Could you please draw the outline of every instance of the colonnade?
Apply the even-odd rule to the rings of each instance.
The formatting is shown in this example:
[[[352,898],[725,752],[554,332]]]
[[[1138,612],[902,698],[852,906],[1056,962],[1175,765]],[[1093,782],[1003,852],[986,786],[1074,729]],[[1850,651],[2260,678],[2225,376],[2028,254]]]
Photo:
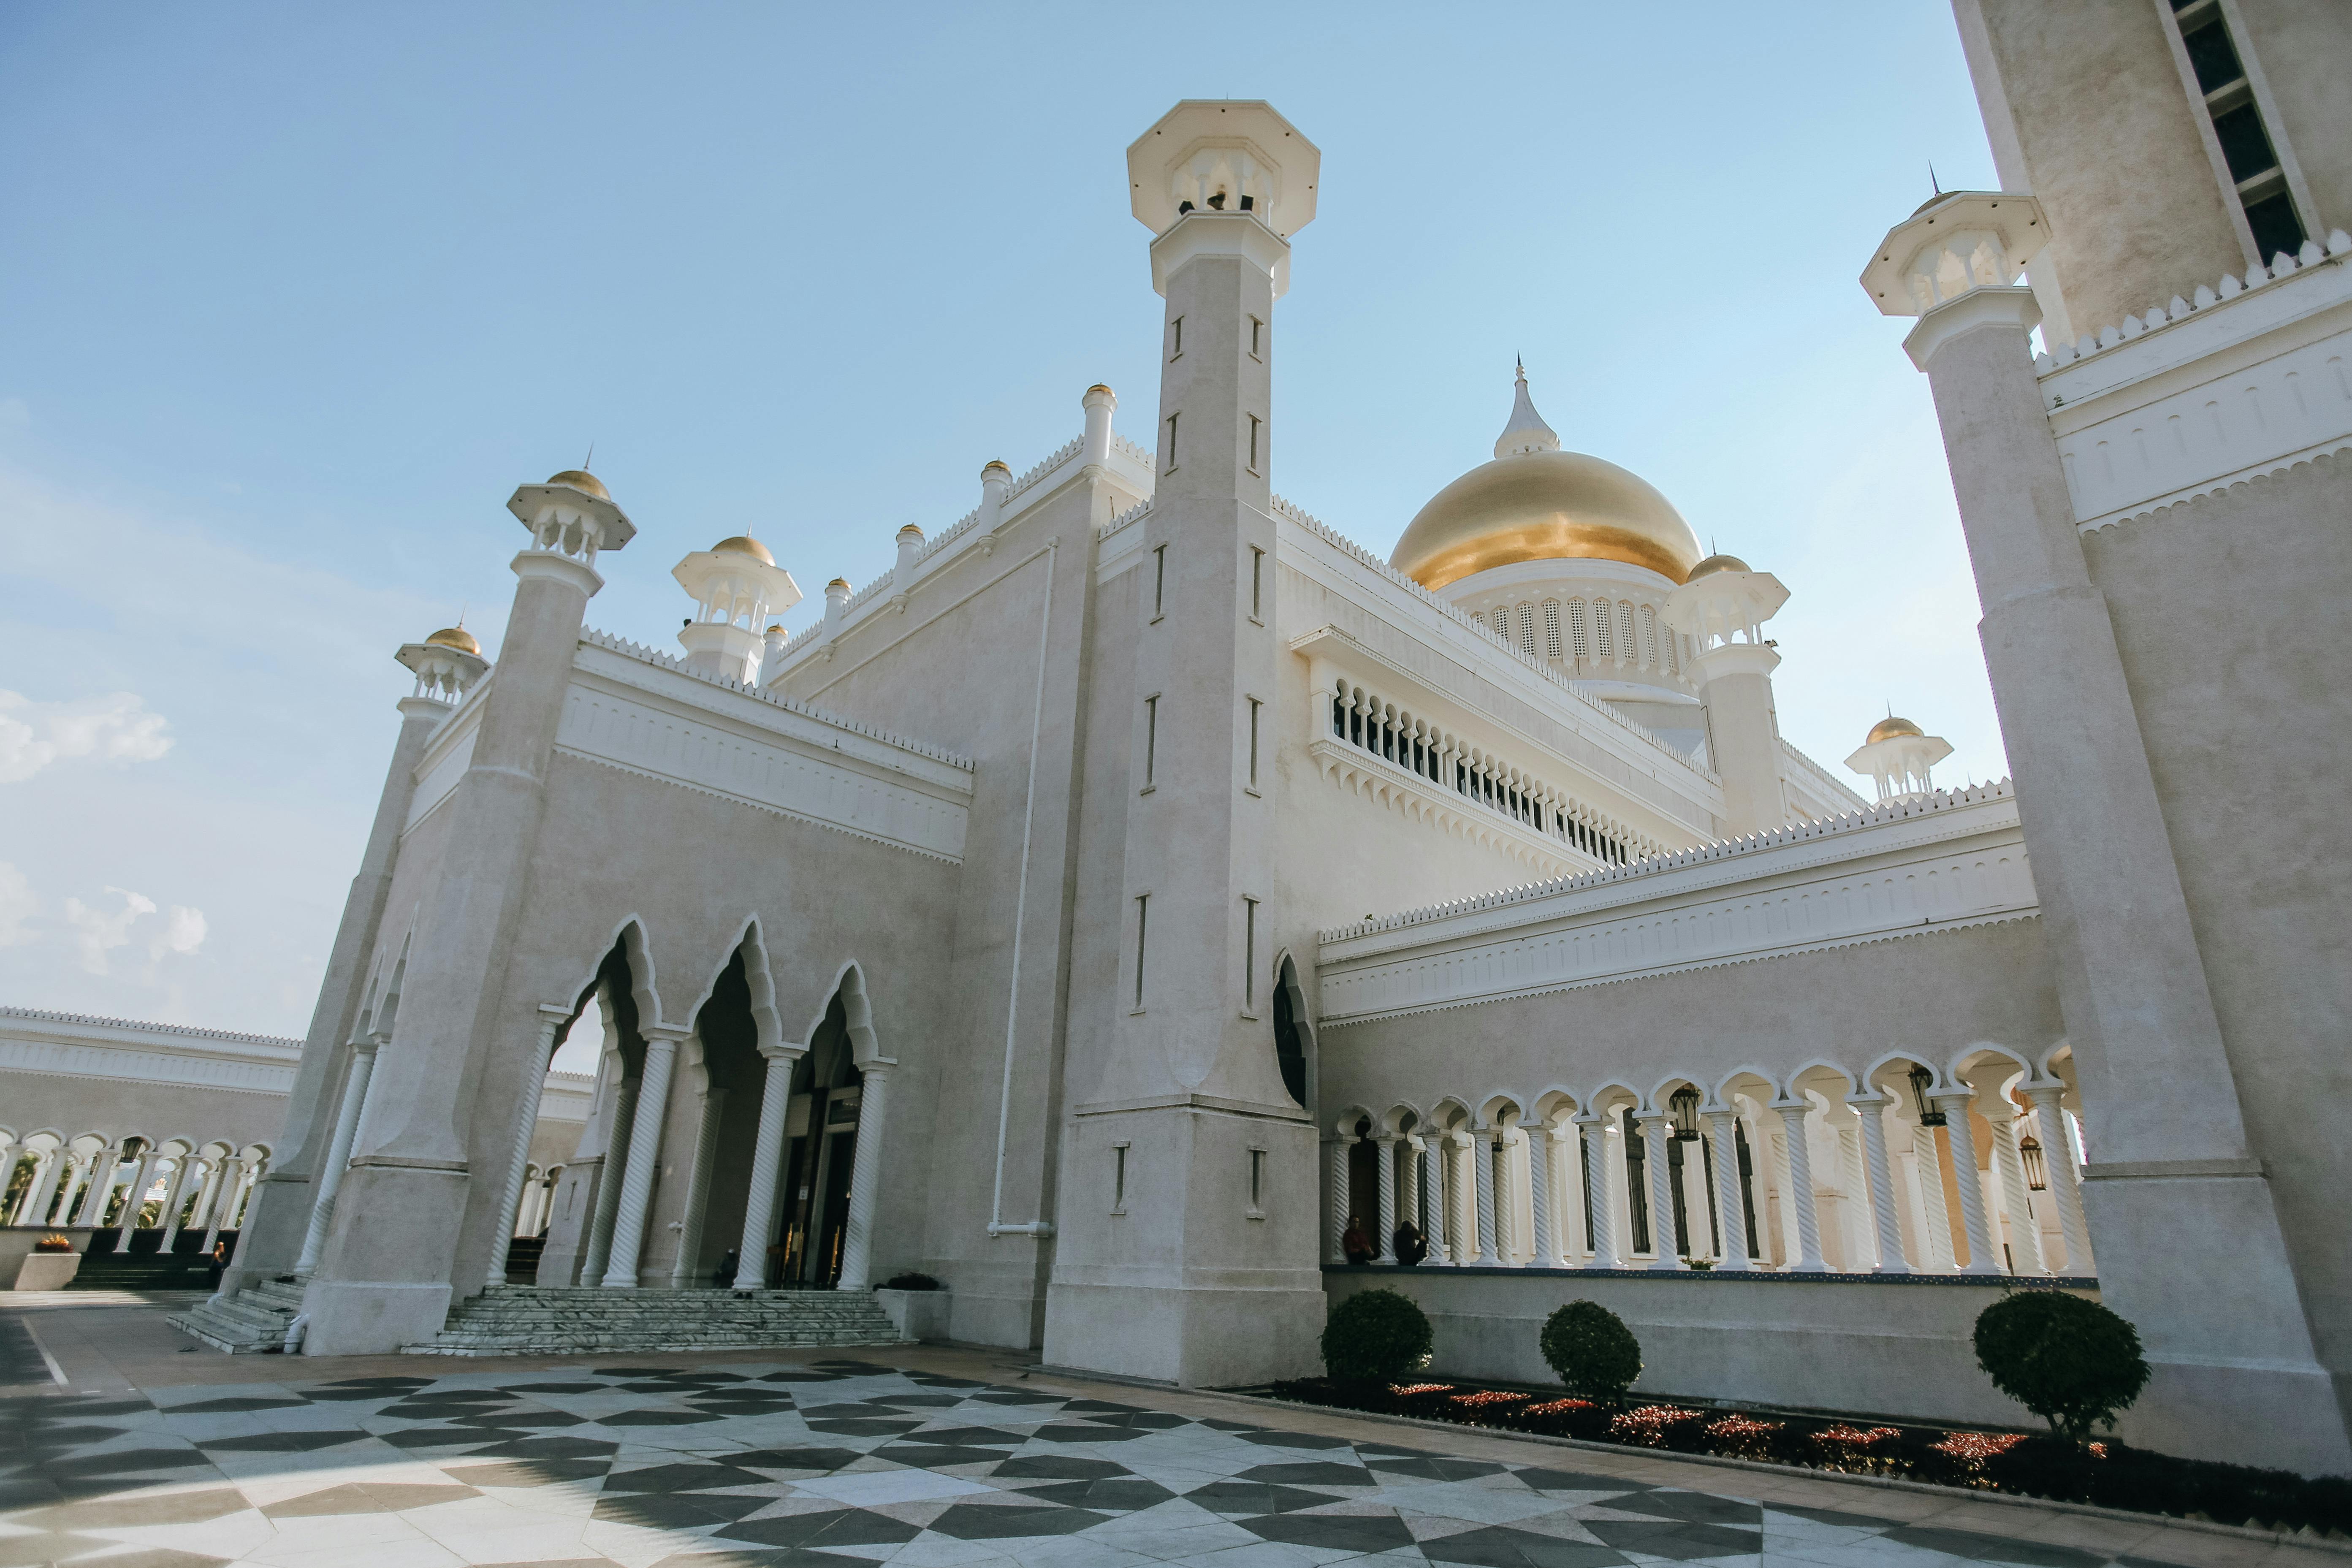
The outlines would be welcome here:
[[[1691,1079],[1670,1079],[1646,1097],[1619,1086],[1582,1097],[1558,1090],[1533,1098],[1443,1099],[1426,1112],[1402,1103],[1381,1114],[1353,1107],[1336,1119],[1327,1148],[1329,1262],[1348,1261],[1342,1237],[1357,1223],[1382,1262],[1394,1262],[1397,1226],[1410,1220],[1427,1240],[1427,1265],[1512,1267],[2090,1276],[2095,1268],[2077,1184],[2082,1155],[2075,1095],[2068,1083],[2009,1058],[1982,1058],[1946,1072],[1898,1059],[1858,1076],[1818,1065],[1779,1085],[1752,1073],[1736,1074],[1710,1094]]]
[[[203,1232],[202,1251],[212,1251],[221,1230],[236,1228],[255,1184],[267,1169],[269,1152],[264,1145],[89,1132],[68,1137],[49,1130],[23,1136],[0,1128],[0,1159],[9,1174],[0,1224],[28,1226],[160,1228],[166,1233],[158,1246],[169,1252],[184,1231]],[[155,1225],[142,1226],[139,1222],[149,1204],[155,1206]]]

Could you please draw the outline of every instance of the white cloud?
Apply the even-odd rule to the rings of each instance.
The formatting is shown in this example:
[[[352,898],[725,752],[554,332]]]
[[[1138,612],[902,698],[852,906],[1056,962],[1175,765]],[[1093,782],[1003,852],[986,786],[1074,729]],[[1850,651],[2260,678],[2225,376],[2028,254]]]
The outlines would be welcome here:
[[[153,761],[164,755],[173,744],[163,716],[146,710],[142,698],[129,691],[68,702],[38,702],[12,690],[0,689],[0,783],[22,782],[60,760],[88,758],[121,763]]]
[[[129,943],[131,926],[142,916],[156,912],[157,904],[142,894],[109,886],[104,891],[120,896],[125,901],[122,909],[112,913],[83,904],[79,899],[68,897],[63,907],[67,922],[73,930],[84,971],[93,974],[109,974],[108,952]]]
[[[27,879],[20,869],[9,862],[0,861],[0,948],[21,944],[34,940],[26,922],[39,912],[39,901]]]
[[[207,933],[207,922],[201,910],[174,904],[166,913],[164,928],[150,939],[150,956],[159,961],[168,953],[192,957],[201,946]]]

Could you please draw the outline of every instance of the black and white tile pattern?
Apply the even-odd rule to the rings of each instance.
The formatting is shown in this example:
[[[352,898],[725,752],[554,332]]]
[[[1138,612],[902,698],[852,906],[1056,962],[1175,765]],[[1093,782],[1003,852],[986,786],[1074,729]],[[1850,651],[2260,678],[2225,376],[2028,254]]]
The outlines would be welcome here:
[[[1217,1564],[1221,1568],[1286,1568],[1360,1559],[1504,1568],[1591,1568],[1626,1563],[1895,1565],[2008,1563],[2086,1568],[2137,1560],[1847,1514],[1769,1507],[1716,1493],[1653,1488],[1577,1469],[1569,1449],[1557,1465],[1524,1466],[1447,1456],[1440,1434],[1397,1444],[1360,1442],[839,1360],[796,1365],[656,1368],[616,1360],[538,1372],[359,1378],[315,1384],[163,1389],[150,1396],[25,1398],[0,1405],[0,1568],[56,1562],[156,1568],[232,1563],[304,1568],[592,1563],[684,1568],[888,1563],[923,1568],[979,1564]]]

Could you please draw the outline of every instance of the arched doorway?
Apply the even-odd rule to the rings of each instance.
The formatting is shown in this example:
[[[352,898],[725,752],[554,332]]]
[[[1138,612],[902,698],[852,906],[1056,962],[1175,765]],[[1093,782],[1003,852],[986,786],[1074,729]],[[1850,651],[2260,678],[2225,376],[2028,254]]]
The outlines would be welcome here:
[[[863,1089],[863,1078],[854,1060],[843,996],[835,994],[807,1051],[794,1068],[787,1116],[785,1156],[782,1166],[778,1236],[771,1253],[770,1285],[787,1289],[831,1289],[840,1278],[848,1229]]]

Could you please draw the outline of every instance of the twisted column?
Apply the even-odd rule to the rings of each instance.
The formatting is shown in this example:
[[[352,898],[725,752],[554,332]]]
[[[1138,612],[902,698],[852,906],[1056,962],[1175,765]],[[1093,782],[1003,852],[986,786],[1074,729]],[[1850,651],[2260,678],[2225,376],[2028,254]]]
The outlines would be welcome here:
[[[352,1062],[325,1161],[320,1171],[318,1191],[295,1271],[298,1278],[307,1279],[316,1270],[329,1234],[338,1194],[349,1163],[352,1142],[358,1130],[382,1037],[373,1036],[353,1044]],[[142,1169],[142,1178],[152,1162],[152,1154]]]
[[[1991,1120],[1994,1161],[2008,1205],[2013,1272],[2019,1275],[2052,1273],[2042,1258],[2039,1227],[2032,1212],[2030,1188],[2025,1179],[2016,1135],[2016,1117],[2012,1112]],[[2011,1112],[2011,1107],[2003,1103],[2002,1111]]]
[[[208,1236],[213,1226],[212,1216],[222,1196],[226,1170],[232,1157],[225,1155],[209,1162],[204,1181],[188,1217],[188,1229],[205,1229]],[[209,1253],[210,1244],[208,1239],[202,1247],[205,1252]]]
[[[761,1105],[735,1286],[739,1289],[759,1289],[765,1286],[765,1257],[773,1227],[777,1184],[789,1110],[790,1080],[800,1052],[791,1047],[764,1045],[758,1047],[765,1062]]]
[[[58,1225],[71,1225],[73,1212],[89,1183],[95,1176],[98,1163],[104,1151],[93,1151],[86,1156],[73,1159],[69,1162],[67,1179],[61,1194],[57,1203]]]
[[[1424,1228],[1432,1263],[1450,1267],[1455,1263],[1447,1244],[1451,1210],[1447,1195],[1444,1133],[1433,1140],[1423,1138],[1423,1165],[1430,1189],[1429,1202],[1424,1205]]]
[[[613,1226],[609,1258],[601,1284],[605,1289],[635,1289],[650,1200],[656,1172],[663,1125],[678,1044],[688,1031],[657,1026],[645,1031],[646,1038],[645,1065],[632,1120],[629,1157],[623,1177]]]
[[[33,1184],[28,1202],[18,1223],[38,1226],[47,1225],[47,1215],[70,1160],[70,1150],[62,1142],[50,1155],[37,1180]]]
[[[679,1241],[671,1269],[672,1289],[689,1289],[698,1273],[704,1216],[717,1140],[723,1121],[723,1109],[728,1091],[723,1088],[707,1088],[702,1095],[685,1208],[679,1223]]]
[[[515,1119],[515,1131],[499,1211],[503,1219],[501,1235],[493,1243],[495,1254],[489,1271],[491,1281],[503,1280],[514,1239],[520,1228],[520,1211],[530,1149],[543,1093],[546,1070],[553,1050],[555,1031],[570,1019],[570,1008],[542,1003],[535,1055],[536,1071],[527,1064]]]
[[[159,1151],[151,1144],[143,1148],[131,1189],[125,1194],[124,1212],[119,1227],[123,1233],[123,1244],[126,1251],[130,1234],[137,1228],[140,1213],[143,1207],[144,1194],[154,1181],[154,1169],[161,1158]]]
[[[1606,1181],[1608,1167],[1605,1118],[1588,1110],[1574,1118],[1580,1146],[1577,1182],[1590,1222],[1593,1268],[1616,1268],[1621,1263]]]
[[[1414,1225],[1422,1230],[1426,1240],[1426,1223],[1423,1215],[1423,1144],[1418,1138],[1408,1135],[1400,1139],[1405,1167],[1405,1175],[1399,1186],[1398,1203],[1402,1220]]]
[[[588,1239],[580,1277],[583,1284],[601,1285],[606,1268],[635,1124],[635,1110],[641,1081],[624,1078],[616,1084]]]
[[[119,1179],[123,1152],[121,1144],[116,1143],[100,1150],[94,1155],[89,1178],[81,1190],[77,1212],[68,1216],[70,1225],[95,1226],[102,1220],[107,1201]]]
[[[1820,1236],[1811,1170],[1807,1119],[1811,1101],[1799,1097],[1774,1101],[1772,1107],[1781,1121],[1790,1173],[1789,1186],[1798,1238],[1798,1255],[1790,1271],[1818,1273],[1826,1271],[1820,1247]]]
[[[1969,1274],[1989,1274],[2001,1272],[1993,1258],[1981,1185],[1979,1182],[1969,1109],[1975,1093],[1970,1088],[1964,1087],[1937,1092],[1930,1097],[1947,1117],[1947,1164],[1951,1178],[1956,1184],[1970,1258],[1958,1271]]]
[[[1749,1271],[1752,1266],[1748,1254],[1745,1205],[1739,1184],[1737,1137],[1738,1113],[1733,1110],[1707,1112],[1713,1143],[1717,1207],[1723,1242],[1723,1256],[1717,1267],[1727,1271]]]
[[[203,1244],[203,1252],[209,1258],[216,1249],[219,1233],[225,1226],[225,1221],[233,1215],[234,1207],[244,1175],[244,1161],[234,1155],[224,1157],[221,1162],[222,1176],[217,1198],[208,1216],[207,1228]]]
[[[1535,1251],[1534,1266],[1548,1268],[1559,1267],[1560,1256],[1552,1198],[1551,1155],[1557,1132],[1549,1124],[1539,1123],[1528,1131],[1528,1152]]]
[[[1458,1134],[1468,1147],[1474,1187],[1474,1212],[1476,1233],[1471,1251],[1473,1262],[1484,1266],[1499,1266],[1493,1167],[1493,1145],[1485,1129]]]
[[[841,1269],[836,1289],[863,1291],[870,1288],[873,1222],[883,1163],[887,1094],[892,1063],[877,1061],[863,1068],[858,1126],[853,1151],[853,1166],[849,1208]]]
[[[2076,1167],[2062,1107],[2063,1084],[2028,1085],[2022,1088],[2040,1117],[2050,1191],[2056,1202],[2065,1251],[2065,1266],[2070,1275],[2085,1276],[2095,1272],[2085,1217],[2081,1205]]]
[[[1336,1137],[1329,1145],[1328,1168],[1328,1215],[1329,1222],[1329,1240],[1328,1260],[1334,1264],[1346,1263],[1344,1236],[1349,1221],[1349,1141]]]
[[[1375,1251],[1377,1262],[1393,1265],[1398,1261],[1394,1253],[1392,1237],[1396,1224],[1397,1197],[1394,1167],[1398,1137],[1385,1133],[1377,1140],[1380,1163],[1378,1175],[1378,1234]]]
[[[1859,1117],[1878,1254],[1875,1272],[1885,1274],[1907,1274],[1910,1270],[1903,1252],[1890,1165],[1885,1142],[1884,1114],[1891,1101],[1883,1093],[1853,1094],[1845,1097]]]
[[[1654,1252],[1651,1270],[1670,1271],[1684,1269],[1686,1266],[1676,1248],[1673,1227],[1675,1174],[1668,1165],[1667,1139],[1671,1118],[1661,1115],[1637,1118],[1637,1126],[1644,1139],[1651,1189],[1651,1225]]]

